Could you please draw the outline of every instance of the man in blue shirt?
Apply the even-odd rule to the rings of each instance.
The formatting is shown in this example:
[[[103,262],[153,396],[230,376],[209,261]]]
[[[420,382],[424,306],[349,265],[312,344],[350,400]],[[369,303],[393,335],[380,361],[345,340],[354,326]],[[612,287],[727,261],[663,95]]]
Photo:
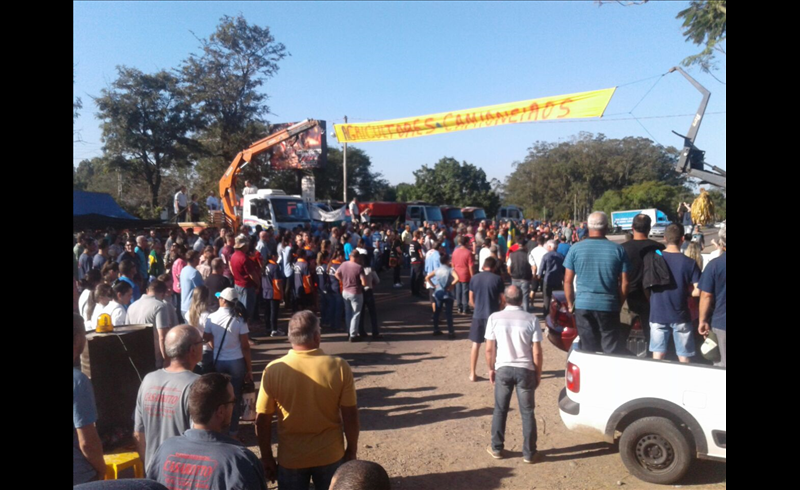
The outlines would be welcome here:
[[[257,490],[267,490],[264,468],[259,458],[240,442],[226,435],[231,422],[234,405],[237,401],[228,376],[220,373],[209,373],[193,382],[189,391],[189,412],[194,426],[180,436],[170,438],[163,442],[156,452],[146,471],[147,478],[158,481],[169,488],[220,490],[235,488]]]
[[[199,265],[200,253],[190,249],[186,254],[185,258],[187,265],[183,267],[180,273],[181,301],[181,313],[185,319],[192,302],[193,290],[198,286],[205,285],[200,272],[195,268]]]
[[[97,418],[97,413],[91,381],[79,370],[73,367],[73,485],[84,483],[97,479],[103,479],[105,472],[102,444],[95,425]],[[73,314],[73,364],[77,361],[84,349],[86,342],[84,322],[79,315]]]
[[[620,353],[624,347],[620,336],[620,309],[626,298],[628,286],[627,272],[630,267],[628,256],[622,247],[606,239],[608,228],[608,218],[604,212],[594,212],[588,218],[588,238],[572,246],[564,262],[565,272],[564,282],[566,298],[570,309],[574,314],[580,341],[580,349],[590,352]],[[577,275],[577,295],[572,284]]]
[[[703,272],[699,284],[700,294],[700,312],[699,333],[707,337],[710,329],[716,334],[721,357],[721,361],[715,365],[726,367],[726,223],[719,231],[719,244],[722,252],[719,257],[709,262]]]

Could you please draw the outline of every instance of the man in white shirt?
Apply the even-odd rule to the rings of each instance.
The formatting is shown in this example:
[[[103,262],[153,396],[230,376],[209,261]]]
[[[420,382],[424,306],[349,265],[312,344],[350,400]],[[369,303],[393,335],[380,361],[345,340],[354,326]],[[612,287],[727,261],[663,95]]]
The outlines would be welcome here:
[[[349,207],[349,211],[351,216],[351,220],[354,225],[359,222],[360,215],[358,209],[358,202],[355,196],[351,202],[350,201]]]
[[[174,197],[174,209],[177,216],[177,221],[179,222],[186,221],[187,198],[186,193],[186,186],[181,186],[176,193]]]
[[[245,186],[242,193],[244,195],[257,194],[258,190],[259,189],[248,180],[245,181]]]
[[[495,404],[491,431],[493,443],[486,449],[494,459],[504,458],[504,437],[507,417],[512,393],[516,386],[523,429],[523,461],[529,465],[541,461],[541,453],[537,452],[537,428],[534,412],[534,392],[541,380],[543,357],[541,345],[542,334],[538,318],[522,310],[522,290],[513,284],[505,289],[506,308],[491,315],[488,320],[485,333],[486,345],[486,359],[490,375],[490,380],[495,388]]]
[[[530,302],[531,308],[532,310],[536,291],[538,290],[539,284],[538,277],[543,256],[549,251],[545,248],[546,238],[544,234],[543,234],[538,236],[536,240],[538,245],[532,249],[529,255],[529,263],[532,268],[533,278],[531,282],[531,295]],[[545,306],[542,311],[546,314],[544,310]]]

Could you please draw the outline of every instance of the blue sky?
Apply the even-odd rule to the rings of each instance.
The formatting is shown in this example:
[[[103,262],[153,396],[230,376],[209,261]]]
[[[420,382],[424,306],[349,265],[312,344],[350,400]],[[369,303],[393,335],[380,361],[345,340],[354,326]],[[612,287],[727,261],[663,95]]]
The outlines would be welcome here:
[[[199,51],[196,37],[205,38],[213,32],[221,16],[243,14],[249,23],[269,27],[276,40],[285,44],[291,55],[281,62],[279,72],[262,87],[269,96],[272,123],[298,121],[310,117],[329,121],[329,146],[338,145],[331,127],[346,115],[352,123],[420,115],[596,89],[619,86],[602,120],[546,122],[501,126],[402,140],[358,144],[371,157],[374,167],[392,183],[413,182],[413,170],[447,156],[479,165],[490,178],[505,179],[535,141],[562,142],[583,131],[602,133],[609,137],[644,136],[665,145],[682,146],[682,140],[670,132],[686,133],[701,96],[679,73],[658,77],[701,48],[684,41],[676,14],[689,2],[655,2],[626,8],[614,2],[597,6],[595,2],[573,2],[73,2],[73,94],[84,101],[75,127],[84,142],[73,143],[73,164],[101,154],[101,134],[92,98],[115,79],[117,65],[126,65],[148,72],[174,68],[190,53]],[[711,91],[711,100],[695,144],[706,152],[706,161],[726,168],[726,86],[694,68],[688,72]],[[717,77],[726,82],[726,60],[722,57]]]

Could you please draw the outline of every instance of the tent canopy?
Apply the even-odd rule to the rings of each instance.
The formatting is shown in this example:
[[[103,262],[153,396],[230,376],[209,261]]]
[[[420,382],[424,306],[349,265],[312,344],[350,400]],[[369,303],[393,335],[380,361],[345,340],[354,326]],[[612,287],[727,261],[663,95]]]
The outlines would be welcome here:
[[[148,226],[161,222],[157,220],[141,220],[123,210],[109,194],[105,193],[86,192],[73,190],[73,229],[100,228],[113,227],[117,228],[140,227]]]

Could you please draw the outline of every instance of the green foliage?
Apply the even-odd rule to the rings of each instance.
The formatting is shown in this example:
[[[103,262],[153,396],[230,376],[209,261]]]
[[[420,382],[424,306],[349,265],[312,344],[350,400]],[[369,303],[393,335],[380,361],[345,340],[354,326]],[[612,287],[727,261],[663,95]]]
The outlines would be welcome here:
[[[401,184],[397,186],[397,198],[402,201],[421,200],[442,205],[452,205],[461,207],[475,206],[484,208],[488,216],[495,215],[500,205],[500,197],[493,191],[484,171],[474,165],[465,162],[459,163],[456,159],[449,157],[443,157],[432,167],[424,165],[418,170],[413,172],[415,179],[415,184]]]
[[[727,219],[726,211],[726,196],[723,192],[719,190],[714,189],[708,191],[709,196],[714,205],[715,213],[715,219],[718,223]]]
[[[150,207],[156,207],[164,173],[173,168],[190,167],[199,147],[189,135],[198,128],[200,121],[193,109],[184,99],[175,76],[165,71],[149,75],[134,68],[117,67],[118,77],[108,89],[103,89],[100,97],[95,99],[98,110],[97,117],[102,120],[102,137],[105,160],[110,169],[122,169],[134,179],[146,182],[150,189]]]
[[[77,168],[73,168],[73,189],[91,192],[101,192],[110,194],[123,209],[136,216],[145,219],[158,218],[162,208],[171,206],[175,190],[179,185],[188,183],[189,193],[198,192],[192,188],[191,169],[175,169],[164,174],[158,197],[158,206],[152,207],[152,198],[149,186],[146,182],[132,174],[130,170],[111,166],[105,157],[97,157],[90,160],[84,160],[80,162]]]
[[[725,48],[726,34],[726,0],[692,0],[690,6],[678,13],[676,18],[683,19],[683,33],[686,40],[704,48],[700,53],[688,57],[681,62],[685,66],[699,65],[706,72],[716,68],[715,61],[715,53],[726,54]]]
[[[593,209],[603,211],[609,214],[615,211],[637,209],[656,208],[666,213],[671,220],[677,220],[677,207],[682,202],[691,202],[693,195],[688,188],[681,186],[669,185],[662,182],[652,181],[647,181],[629,186],[621,190],[610,190],[604,193],[594,204]]]
[[[193,106],[197,108],[205,119],[206,125],[198,134],[198,140],[202,141],[206,154],[198,163],[197,169],[202,188],[215,189],[221,176],[237,154],[269,132],[265,118],[270,109],[265,103],[268,95],[261,90],[262,85],[279,71],[278,62],[288,55],[283,44],[275,42],[269,28],[250,25],[242,15],[231,17],[226,15],[221,18],[216,30],[208,39],[199,39],[201,51],[200,55],[191,54],[183,63],[180,69],[184,88]],[[255,164],[245,168],[241,177],[258,179],[260,171]]]
[[[582,133],[570,141],[558,143],[536,142],[530,149],[524,161],[515,163],[515,169],[507,179],[504,187],[506,203],[522,206],[528,218],[571,219],[577,204],[579,219],[583,219],[591,211],[595,201],[608,191],[619,191],[631,185],[649,181],[654,181],[678,188],[682,187],[683,178],[672,169],[678,153],[673,147],[664,148],[645,138],[631,137],[620,139],[608,139],[602,134],[595,136],[589,133]],[[541,214],[546,209],[547,217]],[[610,195],[607,202],[614,198]]]

